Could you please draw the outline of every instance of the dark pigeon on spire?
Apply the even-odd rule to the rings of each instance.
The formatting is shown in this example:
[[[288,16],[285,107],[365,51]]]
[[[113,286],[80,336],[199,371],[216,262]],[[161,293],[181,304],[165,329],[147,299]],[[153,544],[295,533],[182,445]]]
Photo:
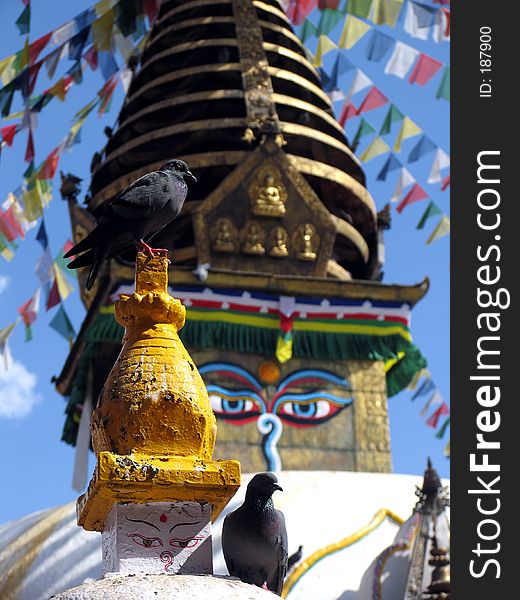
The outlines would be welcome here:
[[[244,582],[266,588],[281,595],[288,564],[288,543],[284,515],[273,507],[272,494],[277,490],[282,490],[274,473],[266,472],[255,475],[248,484],[244,504],[225,517],[222,533],[222,545],[225,561],[230,575],[238,577]]]
[[[181,210],[187,195],[188,187],[186,180],[193,182],[197,181],[184,161],[175,159],[164,164],[159,171],[151,172],[138,179],[127,187],[113,200],[108,204],[98,219],[97,225],[90,233],[67,252],[64,257],[76,256],[67,266],[72,269],[91,265],[85,288],[91,289],[101,265],[107,259],[118,255],[132,244],[151,258],[155,254],[169,254],[168,250],[163,248],[153,249],[147,244],[155,235],[177,217]]]

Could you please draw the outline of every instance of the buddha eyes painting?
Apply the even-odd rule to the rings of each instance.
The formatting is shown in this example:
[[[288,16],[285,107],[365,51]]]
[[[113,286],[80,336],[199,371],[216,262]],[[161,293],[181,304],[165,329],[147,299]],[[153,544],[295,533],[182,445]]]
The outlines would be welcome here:
[[[352,404],[349,382],[343,377],[322,369],[303,369],[294,371],[282,378],[273,377],[271,382],[254,376],[250,371],[231,363],[208,363],[201,366],[199,370],[205,381],[213,410],[218,419],[237,426],[255,423],[261,436],[260,441],[267,470],[280,470],[282,466],[277,446],[285,427],[302,429],[311,428],[324,424]]]

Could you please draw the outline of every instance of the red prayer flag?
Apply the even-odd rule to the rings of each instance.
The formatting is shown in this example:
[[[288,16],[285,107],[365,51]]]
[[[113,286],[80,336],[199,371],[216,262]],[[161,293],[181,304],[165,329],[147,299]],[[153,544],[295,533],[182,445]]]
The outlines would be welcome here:
[[[10,206],[5,212],[0,209],[0,233],[2,233],[9,242],[13,241],[19,236],[23,238],[26,234],[14,213],[14,207]]]
[[[358,114],[358,110],[352,102],[347,101],[344,106],[341,113],[338,121],[341,126],[344,127],[345,123],[348,119],[353,117]]]
[[[41,37],[37,40],[32,43],[29,47],[29,64],[33,64],[37,59],[42,50],[43,50],[49,41],[51,37],[53,32],[49,32],[49,33]]]
[[[97,69],[98,65],[98,54],[97,49],[95,45],[94,45],[85,53],[84,57],[87,62],[93,71]]]
[[[443,7],[442,11],[445,16],[446,20],[446,26],[444,34],[445,38],[450,36],[450,30],[451,12],[444,8]]]
[[[116,74],[109,79],[103,87],[98,94],[101,98],[101,104],[97,114],[101,117],[108,103],[108,102],[113,94],[119,80]]]
[[[426,423],[429,427],[436,428],[439,420],[441,416],[449,414],[449,407],[443,402],[439,408],[430,416]]]
[[[39,62],[29,67],[28,80],[29,78],[28,89],[29,95],[32,94],[36,83],[39,71],[43,64],[43,61],[39,61]]]
[[[450,173],[448,173],[448,174],[444,179],[441,184],[441,191],[444,191],[450,184]]]
[[[17,125],[10,125],[0,129],[0,133],[7,146],[12,146],[15,133],[16,133]]]
[[[361,104],[357,112],[359,114],[378,108],[382,106],[388,102],[388,99],[374,86],[372,86],[367,95]]]
[[[310,12],[315,8],[317,4],[317,0],[290,0],[289,5],[286,11],[286,14],[293,24],[298,25],[302,23]]]
[[[47,301],[46,308],[46,312],[52,308],[57,305],[61,302],[61,298],[59,292],[57,281],[58,280],[54,279]]]
[[[40,170],[39,170],[37,178],[40,179],[53,179],[57,168],[60,156],[58,152],[59,148],[55,148],[48,156]]]
[[[404,208],[408,205],[415,202],[419,201],[428,197],[427,193],[424,190],[417,182],[411,189],[402,201],[401,201],[397,207],[397,210],[400,214]]]
[[[409,83],[418,83],[419,85],[423,85],[429,81],[444,64],[427,55],[421,53],[409,77]]]
[[[35,293],[28,301],[18,308],[18,311],[21,316],[23,321],[26,326],[30,326],[36,319],[38,314],[39,306],[40,292],[40,288],[38,288]]]
[[[25,161],[29,163],[34,159],[35,154],[33,138],[31,129],[29,129],[29,132],[27,146],[25,156]]]
[[[75,245],[73,243],[70,239],[66,241],[63,247],[62,253],[65,254]]]
[[[156,0],[145,0],[144,6],[145,12],[148,18],[150,26],[151,27],[154,23],[157,17],[159,11],[158,6]]]

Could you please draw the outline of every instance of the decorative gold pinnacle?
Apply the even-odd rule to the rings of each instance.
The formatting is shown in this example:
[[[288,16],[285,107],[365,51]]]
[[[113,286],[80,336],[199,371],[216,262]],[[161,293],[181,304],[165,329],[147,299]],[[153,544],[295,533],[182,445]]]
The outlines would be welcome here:
[[[92,418],[92,440],[97,459],[96,470],[88,490],[78,501],[78,521],[85,529],[102,530],[105,518],[114,502],[192,501],[209,502],[214,506],[212,517],[216,517],[240,486],[240,464],[236,461],[212,461],[216,432],[216,422],[204,383],[195,365],[178,336],[178,331],[185,323],[185,307],[168,293],[168,260],[162,256],[149,260],[144,254],[138,253],[136,263],[135,293],[115,301],[116,320],[126,328],[122,350],[107,379]]]

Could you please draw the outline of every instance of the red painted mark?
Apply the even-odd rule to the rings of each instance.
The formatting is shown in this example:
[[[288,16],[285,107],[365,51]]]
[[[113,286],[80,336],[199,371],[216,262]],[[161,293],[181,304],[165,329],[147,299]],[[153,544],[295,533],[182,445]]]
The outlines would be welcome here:
[[[164,571],[169,572],[169,567],[172,565],[173,561],[173,555],[171,552],[167,551],[163,551],[160,555],[160,557],[161,561],[165,563]]]
[[[167,522],[168,518],[167,518],[166,514],[162,513],[160,516],[160,521],[163,523]]]

